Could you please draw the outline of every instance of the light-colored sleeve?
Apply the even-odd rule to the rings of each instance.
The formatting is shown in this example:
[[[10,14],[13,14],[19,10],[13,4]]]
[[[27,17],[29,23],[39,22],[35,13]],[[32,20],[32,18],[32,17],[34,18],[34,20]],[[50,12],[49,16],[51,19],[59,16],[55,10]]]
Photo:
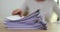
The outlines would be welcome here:
[[[26,0],[22,1],[19,9],[21,9],[23,12],[26,11],[27,5]]]
[[[60,9],[58,4],[56,3],[54,3],[54,10],[60,19]]]
[[[20,8],[23,12],[23,14],[24,16],[28,14],[28,11],[27,0],[23,0],[25,1],[22,1]]]

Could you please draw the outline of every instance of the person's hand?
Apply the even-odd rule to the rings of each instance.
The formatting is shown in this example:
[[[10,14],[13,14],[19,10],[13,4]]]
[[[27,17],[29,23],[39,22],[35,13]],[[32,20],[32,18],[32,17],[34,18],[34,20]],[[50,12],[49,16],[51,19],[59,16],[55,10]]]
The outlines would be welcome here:
[[[12,14],[12,15],[16,15],[23,16],[23,12],[19,9],[17,9],[13,11]]]

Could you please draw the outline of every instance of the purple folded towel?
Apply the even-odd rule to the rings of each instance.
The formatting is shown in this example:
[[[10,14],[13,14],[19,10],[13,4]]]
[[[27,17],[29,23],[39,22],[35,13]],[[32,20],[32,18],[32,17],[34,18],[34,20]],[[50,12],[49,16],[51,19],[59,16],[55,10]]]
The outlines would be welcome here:
[[[30,28],[34,29],[47,30],[47,23],[43,21],[43,17],[42,19],[41,15],[38,14],[40,14],[39,10],[37,11],[36,11],[27,16],[22,19],[13,21],[11,20],[7,20],[6,18],[5,22],[7,23],[3,23],[7,26],[6,27],[10,29],[11,28],[18,28],[21,29],[19,28],[24,29],[22,28],[26,29],[24,28],[29,29],[27,28],[31,29]],[[39,15],[40,16],[38,16],[38,15]]]

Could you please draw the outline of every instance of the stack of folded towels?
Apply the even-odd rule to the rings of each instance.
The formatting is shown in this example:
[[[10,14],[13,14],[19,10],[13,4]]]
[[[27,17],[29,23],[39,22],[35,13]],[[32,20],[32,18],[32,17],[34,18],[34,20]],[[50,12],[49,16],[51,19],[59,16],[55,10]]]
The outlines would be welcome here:
[[[36,11],[27,16],[23,16],[21,17],[17,15],[14,16],[10,16],[5,18],[4,23],[6,26],[6,28],[11,29],[22,29],[20,30],[25,29],[38,29],[43,30],[47,30],[47,23],[44,22],[42,17],[40,16],[42,15],[38,16],[40,14],[39,10],[37,11]]]

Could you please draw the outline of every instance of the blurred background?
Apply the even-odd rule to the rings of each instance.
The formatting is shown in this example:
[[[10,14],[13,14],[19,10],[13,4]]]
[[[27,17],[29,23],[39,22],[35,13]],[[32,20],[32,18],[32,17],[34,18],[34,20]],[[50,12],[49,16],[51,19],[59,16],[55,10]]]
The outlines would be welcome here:
[[[24,0],[0,0],[0,18],[1,20],[8,16],[10,16],[12,11],[19,8],[20,7],[21,7]],[[52,22],[56,22],[57,18],[58,18],[57,14],[53,12],[52,16],[50,20]],[[58,0],[53,0],[58,4],[56,5],[60,6],[60,1]]]

